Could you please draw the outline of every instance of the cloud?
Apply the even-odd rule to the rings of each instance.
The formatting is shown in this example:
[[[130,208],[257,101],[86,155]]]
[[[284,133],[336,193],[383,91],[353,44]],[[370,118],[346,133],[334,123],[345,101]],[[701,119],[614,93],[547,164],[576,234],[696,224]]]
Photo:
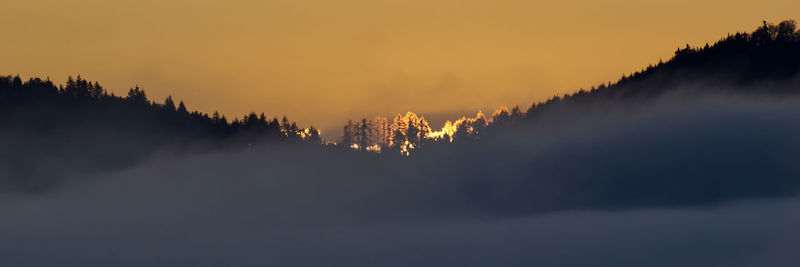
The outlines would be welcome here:
[[[711,208],[673,209],[649,209],[619,212],[566,212],[509,219],[442,218],[434,219],[411,216],[383,220],[372,216],[343,221],[336,219],[347,207],[335,211],[319,210],[310,216],[289,211],[274,212],[273,206],[282,205],[296,206],[302,199],[284,199],[282,203],[256,202],[255,189],[232,192],[230,186],[216,189],[181,188],[181,194],[158,192],[157,187],[146,190],[118,188],[114,191],[103,185],[104,191],[80,190],[43,198],[35,197],[7,202],[1,207],[6,217],[2,222],[0,253],[5,266],[49,266],[58,265],[173,266],[177,265],[208,266],[231,265],[246,266],[528,266],[536,264],[566,266],[791,266],[797,262],[794,256],[800,233],[795,227],[800,220],[796,212],[800,202],[792,200],[739,203]]]
[[[3,179],[26,179],[15,168],[21,162],[42,170],[37,176],[60,181],[46,190],[31,193],[6,187],[0,198],[0,264],[7,266],[100,265],[145,266],[520,266],[543,265],[574,266],[793,266],[798,262],[793,256],[800,238],[797,192],[798,124],[798,99],[746,99],[738,97],[686,98],[671,96],[636,107],[614,105],[551,111],[525,131],[497,131],[473,143],[425,147],[409,157],[352,152],[320,151],[315,147],[252,146],[245,149],[212,149],[166,150],[111,169],[87,169],[71,163],[92,158],[69,144],[58,148],[58,155],[71,160],[26,162],[48,149],[30,148],[37,153],[23,157],[26,145],[13,146],[22,160],[0,163]],[[113,142],[135,150],[136,145],[120,134]],[[45,136],[21,140],[50,140]],[[3,159],[15,157],[5,152]]]

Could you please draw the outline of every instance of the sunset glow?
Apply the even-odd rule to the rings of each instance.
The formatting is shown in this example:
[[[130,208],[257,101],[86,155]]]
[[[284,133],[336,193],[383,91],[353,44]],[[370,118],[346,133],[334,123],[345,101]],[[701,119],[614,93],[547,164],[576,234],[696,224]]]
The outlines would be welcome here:
[[[102,82],[105,87],[121,95],[136,84],[142,86],[153,100],[161,101],[169,95],[179,96],[189,108],[208,113],[218,110],[232,119],[251,111],[264,111],[268,117],[286,115],[301,124],[319,127],[326,137],[341,137],[340,125],[349,118],[388,116],[410,110],[426,116],[435,125],[481,110],[496,110],[500,105],[528,107],[532,102],[610,81],[671,56],[677,47],[716,41],[723,33],[752,30],[763,20],[773,21],[796,18],[800,2],[787,0],[763,1],[657,1],[585,0],[549,2],[516,0],[485,1],[459,0],[432,1],[358,0],[332,1],[242,0],[224,1],[184,0],[122,0],[118,1],[84,0],[69,1],[33,0],[4,2],[0,15],[5,37],[0,44],[0,74],[47,77],[59,82],[69,75],[79,75]]]
[[[569,266],[718,266],[743,267],[800,266],[800,166],[800,32],[798,0],[651,0],[564,0],[5,0],[0,11],[0,209],[0,267],[83,266],[213,267],[230,266],[464,267]]]

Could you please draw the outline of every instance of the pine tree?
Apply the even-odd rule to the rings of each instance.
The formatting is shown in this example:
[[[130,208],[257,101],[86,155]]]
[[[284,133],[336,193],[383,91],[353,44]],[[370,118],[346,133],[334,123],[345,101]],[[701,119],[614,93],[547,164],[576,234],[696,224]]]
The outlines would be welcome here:
[[[164,102],[164,109],[168,111],[173,112],[176,110],[175,104],[171,96],[171,95],[167,97]]]
[[[186,107],[183,101],[180,101],[179,105],[177,109],[177,113],[178,112],[182,114],[188,114],[187,108]]]

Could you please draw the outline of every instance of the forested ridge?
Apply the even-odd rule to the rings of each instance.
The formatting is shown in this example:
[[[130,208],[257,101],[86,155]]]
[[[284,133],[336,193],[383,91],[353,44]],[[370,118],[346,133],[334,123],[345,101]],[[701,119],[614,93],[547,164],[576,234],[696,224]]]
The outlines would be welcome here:
[[[170,95],[161,103],[149,100],[144,90],[138,87],[131,88],[125,96],[115,96],[97,82],[91,82],[79,76],[75,78],[69,77],[64,85],[57,86],[48,79],[32,78],[24,82],[19,76],[0,77],[0,154],[0,158],[12,171],[4,176],[17,186],[32,188],[49,185],[62,174],[38,166],[47,162],[54,162],[74,170],[98,172],[128,167],[136,164],[150,154],[170,150],[185,153],[218,149],[247,147],[253,149],[269,147],[318,145],[321,141],[319,133],[314,127],[302,128],[285,117],[268,119],[265,115],[252,112],[230,120],[217,112],[210,115],[195,111],[189,111],[183,101],[176,103]]]
[[[91,124],[104,124],[110,127],[144,133],[153,131],[185,138],[219,138],[240,137],[246,139],[258,139],[271,140],[319,142],[319,132],[313,127],[300,129],[297,124],[288,120],[285,116],[279,121],[276,116],[269,120],[262,112],[259,116],[254,112],[246,114],[240,119],[236,118],[229,121],[225,116],[215,112],[211,115],[188,110],[182,100],[177,105],[171,95],[161,103],[149,100],[145,92],[137,86],[130,89],[126,96],[117,96],[109,92],[97,82],[88,81],[78,76],[76,80],[69,76],[66,85],[58,86],[48,79],[33,78],[23,82],[19,76],[0,77],[0,110],[4,115],[5,124],[45,131],[62,127],[85,126]]]
[[[795,21],[788,20],[775,24],[764,22],[762,26],[750,33],[737,32],[729,35],[713,44],[697,47],[678,48],[672,58],[667,61],[648,66],[637,72],[622,76],[618,81],[605,83],[588,89],[581,89],[574,93],[553,97],[543,102],[535,102],[525,110],[517,106],[510,109],[502,107],[488,116],[479,111],[473,118],[464,117],[453,121],[447,121],[441,130],[432,129],[424,117],[410,112],[404,115],[399,114],[392,119],[381,117],[348,122],[344,127],[344,137],[342,141],[346,146],[358,150],[378,151],[391,150],[407,153],[408,149],[419,148],[429,143],[444,141],[469,140],[488,137],[494,133],[508,131],[535,131],[534,126],[539,118],[561,113],[585,111],[603,112],[609,105],[634,107],[646,105],[656,98],[668,94],[682,94],[687,97],[711,94],[741,95],[749,97],[784,96],[800,93],[800,34]]]
[[[409,156],[410,151],[437,143],[446,143],[488,138],[494,133],[506,131],[530,131],[539,118],[567,110],[593,110],[609,104],[624,106],[644,105],[659,96],[680,91],[687,93],[728,93],[758,95],[782,95],[798,93],[800,62],[800,34],[794,21],[784,21],[777,24],[765,23],[753,32],[731,34],[713,44],[697,47],[678,48],[671,59],[647,67],[638,72],[622,76],[619,80],[561,96],[555,96],[543,102],[534,102],[528,109],[502,107],[488,116],[480,112],[474,117],[448,121],[442,129],[433,129],[423,116],[410,112],[390,118],[380,117],[346,122],[341,140],[323,140],[315,127],[302,128],[284,116],[281,120],[252,112],[233,120],[216,112],[211,115],[188,110],[182,101],[177,102],[170,96],[162,102],[151,101],[139,86],[130,89],[126,96],[117,96],[100,85],[80,77],[69,77],[64,85],[57,85],[48,79],[32,78],[24,82],[19,76],[0,76],[0,122],[4,126],[0,132],[9,135],[13,133],[55,134],[43,141],[33,143],[19,142],[15,146],[40,146],[42,150],[57,154],[58,147],[70,146],[80,147],[91,154],[118,153],[133,155],[165,146],[192,146],[198,144],[218,146],[281,143],[324,144],[329,149],[380,152],[391,151]],[[134,142],[136,149],[92,145],[106,139],[116,139],[120,144]],[[88,129],[90,134],[78,134],[77,129]]]
[[[251,113],[239,118],[193,111],[172,97],[154,103],[138,86],[119,97],[99,84],[77,76],[58,86],[48,79],[0,77],[0,207],[3,215],[0,249],[16,265],[57,266],[77,261],[89,266],[112,266],[120,261],[118,251],[145,251],[143,258],[125,257],[123,262],[153,267],[177,253],[190,266],[230,261],[239,266],[263,266],[264,250],[283,252],[287,244],[302,252],[274,265],[296,266],[310,258],[305,249],[319,242],[330,244],[319,251],[360,256],[383,241],[386,251],[395,252],[401,243],[411,250],[375,256],[375,262],[401,257],[431,242],[427,249],[454,248],[436,264],[451,262],[450,255],[485,254],[507,238],[521,236],[524,240],[493,251],[506,260],[505,250],[519,251],[515,258],[531,254],[531,242],[555,233],[536,247],[547,248],[573,233],[552,228],[580,222],[593,231],[608,224],[631,230],[631,236],[676,235],[665,227],[676,213],[693,219],[698,213],[740,203],[750,203],[742,211],[702,222],[709,230],[720,230],[720,221],[757,220],[763,224],[744,225],[736,239],[756,246],[727,249],[725,255],[752,251],[798,227],[784,216],[764,217],[763,203],[790,201],[795,204],[774,208],[796,212],[800,187],[800,123],[800,34],[791,21],[774,25],[767,23],[752,33],[735,33],[710,46],[679,48],[674,57],[616,81],[533,104],[528,108],[512,107],[449,122],[441,130],[433,129],[423,116],[410,112],[390,118],[362,119],[346,122],[342,140],[323,140],[313,127],[304,128],[284,118]],[[691,228],[664,249],[705,247],[706,231]],[[753,229],[767,229],[785,223],[759,242],[753,241]],[[630,214],[646,217],[655,224],[644,232],[639,221],[630,222]],[[496,223],[489,235],[476,235],[473,227]],[[597,221],[597,215],[624,215],[617,221]],[[533,220],[566,216],[552,223],[529,225]],[[241,251],[260,257],[254,262],[241,261]],[[453,236],[469,238],[446,244],[434,242]],[[606,245],[596,241],[585,242],[592,252]],[[317,266],[332,263],[324,257],[306,265]],[[425,266],[427,260],[389,266]],[[337,251],[351,236],[359,236],[346,249]],[[492,259],[476,266],[502,266]],[[545,252],[562,260],[563,250]],[[340,266],[358,265],[364,262],[356,258]],[[627,239],[611,232],[602,239]],[[792,253],[797,243],[793,238],[786,245]],[[598,253],[612,254],[620,250],[610,247]],[[477,253],[462,253],[478,243]],[[734,231],[722,229],[718,234],[727,237]],[[57,256],[41,258],[43,251]],[[437,225],[422,232],[423,225]]]

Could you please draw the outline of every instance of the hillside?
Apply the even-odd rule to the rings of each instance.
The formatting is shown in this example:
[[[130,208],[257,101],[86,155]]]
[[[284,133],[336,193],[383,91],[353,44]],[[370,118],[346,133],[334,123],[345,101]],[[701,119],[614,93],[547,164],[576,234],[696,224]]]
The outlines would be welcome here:
[[[0,176],[12,178],[0,180],[0,184],[8,182],[20,187],[33,188],[51,184],[62,175],[53,170],[36,167],[43,162],[53,161],[72,170],[87,170],[93,172],[128,167],[136,164],[150,154],[162,151],[190,151],[245,147],[269,149],[284,145],[320,144],[321,140],[318,131],[313,127],[301,128],[284,117],[279,121],[277,117],[269,119],[263,114],[249,113],[240,118],[229,120],[218,112],[211,115],[188,110],[182,101],[176,104],[170,95],[163,103],[152,102],[139,87],[131,88],[126,96],[122,97],[109,92],[98,83],[85,80],[79,76],[75,79],[69,77],[65,85],[56,86],[52,81],[35,78],[23,82],[19,76],[0,77],[0,160],[10,166]]]
[[[310,152],[347,153],[351,150],[377,152],[387,155],[433,154],[449,153],[451,146],[479,150],[488,147],[502,147],[506,140],[541,138],[543,133],[573,130],[588,120],[602,120],[604,115],[626,109],[623,114],[635,114],[666,96],[680,95],[683,100],[708,96],[733,95],[749,98],[767,97],[780,99],[800,92],[800,34],[793,21],[785,21],[775,25],[766,23],[753,32],[731,34],[710,46],[678,48],[673,58],[621,78],[617,81],[533,104],[526,110],[516,107],[510,109],[502,108],[487,116],[481,113],[471,118],[461,118],[447,123],[441,130],[432,129],[424,117],[409,113],[391,118],[360,119],[344,126],[344,140],[324,146],[316,145],[323,142],[314,127],[302,128],[286,119],[268,118],[263,114],[250,113],[231,120],[217,113],[210,115],[187,110],[183,102],[176,103],[170,96],[161,103],[149,100],[143,89],[131,88],[126,96],[116,96],[97,83],[78,77],[58,86],[48,79],[32,78],[26,82],[17,76],[0,77],[0,133],[2,150],[0,157],[11,168],[4,169],[12,184],[35,188],[61,175],[35,166],[44,161],[53,161],[70,169],[96,171],[122,168],[133,165],[157,151],[193,151],[226,148],[274,149],[288,145],[312,145]],[[679,106],[672,102],[664,108],[677,111]],[[15,151],[29,151],[22,154]]]
[[[751,33],[733,33],[713,44],[699,47],[678,48],[671,59],[645,68],[630,75],[625,75],[615,82],[603,84],[589,89],[581,89],[574,93],[553,97],[543,102],[535,102],[525,110],[515,107],[510,110],[504,107],[487,116],[479,112],[474,118],[461,118],[448,123],[440,130],[430,128],[425,118],[413,113],[398,115],[392,119],[387,118],[363,119],[345,125],[343,145],[359,150],[367,147],[371,151],[393,150],[406,151],[410,148],[419,148],[433,142],[478,139],[509,131],[508,127],[525,128],[521,131],[536,131],[535,124],[543,118],[567,121],[575,119],[582,114],[608,113],[613,109],[643,107],[663,96],[680,96],[688,99],[713,95],[736,95],[746,97],[784,97],[800,93],[800,33],[794,21],[784,21],[777,24],[766,23]]]

